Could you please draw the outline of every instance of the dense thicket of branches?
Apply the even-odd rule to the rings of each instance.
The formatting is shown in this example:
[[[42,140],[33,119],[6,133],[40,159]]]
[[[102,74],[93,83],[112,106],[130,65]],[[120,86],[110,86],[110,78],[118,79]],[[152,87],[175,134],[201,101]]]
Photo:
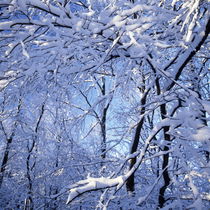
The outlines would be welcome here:
[[[209,186],[210,172],[210,113],[209,38],[210,20],[209,22],[208,0],[115,0],[101,1],[89,0],[85,1],[69,0],[0,0],[0,185],[0,206],[5,209],[159,209],[208,209],[210,202]]]

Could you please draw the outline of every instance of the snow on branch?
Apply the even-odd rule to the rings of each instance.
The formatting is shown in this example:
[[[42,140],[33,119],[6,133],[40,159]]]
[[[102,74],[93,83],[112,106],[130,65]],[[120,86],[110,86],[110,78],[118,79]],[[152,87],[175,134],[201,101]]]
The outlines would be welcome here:
[[[124,177],[120,176],[119,177],[111,179],[112,178],[106,178],[104,177],[100,178],[96,178],[90,177],[85,180],[80,181],[76,183],[76,187],[70,190],[68,198],[66,204],[68,204],[74,200],[77,197],[83,194],[84,193],[92,191],[100,190],[101,189],[108,188],[116,186],[120,183],[123,182],[123,178]]]
[[[179,58],[175,64],[173,68],[175,69],[173,77],[176,81],[179,77],[182,71],[186,65],[196,53],[198,51],[199,51],[202,45],[208,37],[208,36],[210,29],[210,20],[208,20],[207,22],[206,20],[206,25],[202,26],[200,29],[199,33],[195,35],[193,42],[191,42],[187,49]],[[175,84],[174,80],[173,82],[172,80],[166,88],[166,90],[170,90]]]
[[[65,12],[58,7],[54,6],[53,5],[49,3],[50,4],[43,3],[42,1],[38,0],[28,0],[27,3],[32,6],[39,9],[47,12],[59,17],[64,16],[66,16]]]
[[[29,24],[30,23],[28,19],[20,19],[18,20],[14,20],[2,22],[0,24],[0,30],[11,30],[11,27],[18,24],[20,25],[23,24]]]
[[[138,157],[136,162],[129,172],[123,175],[119,176],[115,178],[108,178],[104,177],[98,178],[89,177],[85,180],[82,180],[73,185],[73,189],[70,189],[68,198],[66,204],[70,204],[74,199],[83,194],[87,192],[96,191],[102,189],[114,187],[116,187],[116,191],[118,191],[125,183],[130,176],[138,169],[141,164],[143,160],[149,144],[152,140],[163,127],[168,126],[169,126],[171,121],[168,119],[164,119],[153,128],[153,130],[150,135],[145,142],[145,144],[140,153],[139,157]]]

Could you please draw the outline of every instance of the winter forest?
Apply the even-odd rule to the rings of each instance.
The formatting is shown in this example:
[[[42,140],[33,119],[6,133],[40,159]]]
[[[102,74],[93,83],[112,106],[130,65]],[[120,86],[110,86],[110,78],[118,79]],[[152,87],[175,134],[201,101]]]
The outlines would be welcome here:
[[[208,0],[0,0],[0,210],[63,210],[67,209],[76,210],[151,210],[159,209],[170,210],[208,210],[210,206],[210,67],[209,56],[210,40],[208,35],[210,28]]]

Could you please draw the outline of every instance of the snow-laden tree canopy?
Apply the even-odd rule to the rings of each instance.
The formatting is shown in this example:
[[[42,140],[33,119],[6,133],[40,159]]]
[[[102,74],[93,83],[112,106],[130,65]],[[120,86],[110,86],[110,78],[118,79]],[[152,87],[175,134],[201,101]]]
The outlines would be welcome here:
[[[105,1],[83,0],[0,0],[0,152],[0,204],[3,208],[24,209],[128,209],[208,209],[210,202],[210,168],[210,135],[209,118],[210,114],[209,37],[209,0],[111,0]]]

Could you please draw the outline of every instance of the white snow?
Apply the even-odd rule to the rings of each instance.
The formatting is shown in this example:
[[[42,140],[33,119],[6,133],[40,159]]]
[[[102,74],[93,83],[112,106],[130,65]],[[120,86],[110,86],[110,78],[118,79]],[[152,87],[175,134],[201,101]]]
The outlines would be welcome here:
[[[7,30],[11,29],[11,26],[16,24],[19,23],[19,24],[24,23],[29,23],[28,19],[18,19],[20,20],[16,20],[8,21],[0,22],[0,30]]]
[[[206,127],[201,128],[196,130],[196,132],[197,133],[193,134],[192,135],[193,140],[198,141],[210,141],[210,128],[206,126]]]
[[[22,47],[22,51],[23,55],[27,57],[28,60],[30,57],[27,51],[26,50],[25,45],[22,41],[20,42]]]
[[[0,82],[0,91],[4,88],[9,84],[10,80],[6,79],[1,79]]]
[[[206,112],[210,115],[210,101],[203,101],[201,102]]]
[[[82,186],[79,186],[74,188],[70,190],[68,198],[66,203],[68,204],[79,195],[92,190],[96,190],[115,186],[121,183],[122,181],[122,176],[115,178],[114,179],[102,177],[101,178],[97,178],[89,177],[85,180],[80,181],[75,185],[81,185],[82,183]]]

